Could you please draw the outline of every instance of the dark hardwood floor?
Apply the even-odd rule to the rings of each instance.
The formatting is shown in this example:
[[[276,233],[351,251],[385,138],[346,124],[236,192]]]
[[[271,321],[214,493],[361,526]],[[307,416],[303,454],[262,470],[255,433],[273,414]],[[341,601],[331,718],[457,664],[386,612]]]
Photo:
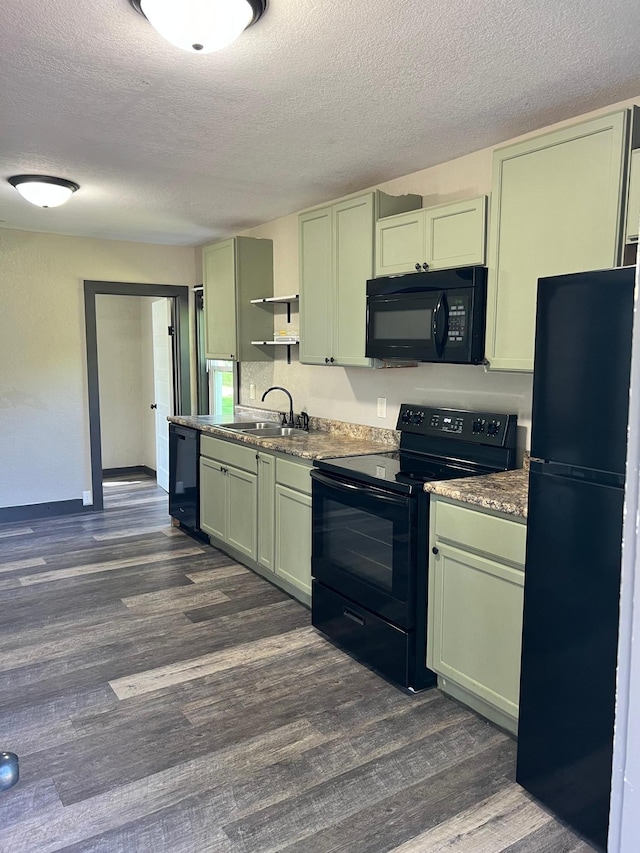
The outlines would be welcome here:
[[[15,787],[0,794],[0,852],[7,853],[265,853],[276,850],[291,853],[436,853],[586,853],[592,849],[553,819],[514,782],[515,743],[510,737],[433,689],[416,696],[405,695],[334,648],[313,630],[306,609],[257,575],[171,526],[165,496],[150,479],[121,480],[106,484],[106,512],[0,526],[0,748],[19,753],[22,779]]]

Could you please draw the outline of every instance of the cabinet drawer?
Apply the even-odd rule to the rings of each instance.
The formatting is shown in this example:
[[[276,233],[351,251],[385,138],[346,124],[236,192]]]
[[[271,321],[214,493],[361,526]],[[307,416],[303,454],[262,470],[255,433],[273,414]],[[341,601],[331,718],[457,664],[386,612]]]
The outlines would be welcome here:
[[[310,474],[311,466],[304,464],[282,459],[276,459],[276,482],[309,495],[311,494],[311,481]]]
[[[471,509],[437,499],[432,500],[432,531],[437,539],[445,539],[468,549],[493,556],[520,566],[525,564],[526,523],[489,514],[479,510]]]
[[[255,474],[257,470],[257,452],[256,448],[245,446],[209,436],[201,435],[200,448],[201,455],[205,456]]]

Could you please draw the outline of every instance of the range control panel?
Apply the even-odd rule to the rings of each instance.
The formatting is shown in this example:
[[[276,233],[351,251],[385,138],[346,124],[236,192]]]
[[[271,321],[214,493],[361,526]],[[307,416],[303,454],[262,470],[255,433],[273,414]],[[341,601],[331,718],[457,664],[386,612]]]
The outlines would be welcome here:
[[[427,436],[444,436],[501,447],[515,447],[517,416],[512,414],[492,413],[438,408],[402,403],[396,428],[404,433],[411,433]]]

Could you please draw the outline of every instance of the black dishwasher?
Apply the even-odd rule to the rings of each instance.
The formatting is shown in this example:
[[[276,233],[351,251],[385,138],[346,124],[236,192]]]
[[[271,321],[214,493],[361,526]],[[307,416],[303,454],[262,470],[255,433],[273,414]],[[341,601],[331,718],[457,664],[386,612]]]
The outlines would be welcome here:
[[[197,430],[170,423],[169,428],[169,514],[180,522],[183,527],[192,532],[199,533],[199,442],[200,434]]]

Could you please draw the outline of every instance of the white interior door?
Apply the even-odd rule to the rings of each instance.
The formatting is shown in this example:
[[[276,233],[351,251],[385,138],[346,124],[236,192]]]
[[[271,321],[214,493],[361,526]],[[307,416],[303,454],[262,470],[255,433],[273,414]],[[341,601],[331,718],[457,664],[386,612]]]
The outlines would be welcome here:
[[[172,324],[170,299],[164,298],[153,302],[152,307],[153,348],[154,377],[156,440],[156,462],[157,484],[168,493],[169,481],[169,449],[167,417],[173,413],[173,373],[172,340],[167,330]]]

